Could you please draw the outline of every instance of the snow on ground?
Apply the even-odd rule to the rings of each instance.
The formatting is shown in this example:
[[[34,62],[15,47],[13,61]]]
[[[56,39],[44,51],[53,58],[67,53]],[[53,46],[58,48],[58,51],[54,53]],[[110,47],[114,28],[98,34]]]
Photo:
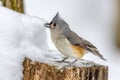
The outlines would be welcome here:
[[[42,25],[46,22],[43,19],[35,17],[33,17],[26,15],[15,12],[4,7],[0,6],[0,80],[21,80],[22,78],[22,72],[23,68],[22,67],[22,63],[25,57],[28,57],[34,60],[37,60],[42,59],[52,54],[50,54],[46,52],[44,51],[49,50],[49,49],[46,36],[46,31],[44,25]],[[51,51],[54,53],[57,53],[55,52]],[[47,53],[47,55],[45,54]]]

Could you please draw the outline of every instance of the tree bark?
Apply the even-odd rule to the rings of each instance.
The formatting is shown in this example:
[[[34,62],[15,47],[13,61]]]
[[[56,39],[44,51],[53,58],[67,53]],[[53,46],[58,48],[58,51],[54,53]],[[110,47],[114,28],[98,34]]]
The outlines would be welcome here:
[[[24,13],[24,9],[23,6],[24,8],[23,1],[24,0],[2,0],[3,6],[4,6],[11,9],[21,13]]]
[[[40,63],[36,61],[34,62],[31,60],[27,58],[25,59],[23,64],[24,68],[23,74],[24,74],[23,80],[108,80],[108,67],[106,66],[95,64],[93,66],[89,67],[74,67],[74,66],[70,68],[61,69],[57,69],[54,65],[52,66],[49,65],[44,63]]]
[[[117,25],[116,30],[116,43],[119,49],[120,47],[120,0],[117,0],[117,20],[116,27]]]

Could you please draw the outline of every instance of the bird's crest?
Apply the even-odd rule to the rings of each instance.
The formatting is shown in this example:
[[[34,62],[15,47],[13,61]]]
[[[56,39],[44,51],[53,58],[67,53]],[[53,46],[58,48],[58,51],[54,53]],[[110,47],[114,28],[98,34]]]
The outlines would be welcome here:
[[[59,12],[57,12],[57,13],[53,19],[52,19],[51,23],[52,23],[56,22],[59,18]]]

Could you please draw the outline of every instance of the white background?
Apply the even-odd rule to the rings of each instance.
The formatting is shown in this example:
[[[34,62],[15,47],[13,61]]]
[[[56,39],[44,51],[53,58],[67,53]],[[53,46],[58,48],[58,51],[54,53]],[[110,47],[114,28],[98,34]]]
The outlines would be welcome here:
[[[107,64],[109,67],[109,80],[119,80],[120,66],[120,51],[116,48],[115,43],[114,36],[115,28],[114,24],[116,16],[114,15],[116,15],[115,10],[116,12],[116,0],[25,0],[25,13],[29,15],[36,16],[37,16],[44,19],[49,22],[53,18],[58,10],[62,18],[64,18],[65,22],[66,20],[70,26],[71,29],[77,33],[82,37],[90,41],[95,45],[97,46],[99,50],[104,56],[107,60],[107,62],[105,62],[94,56],[89,54],[85,55],[84,58],[87,59],[92,60],[98,63],[105,64]],[[48,41],[51,49],[56,49],[50,40],[50,34],[48,31],[48,37],[49,35]]]

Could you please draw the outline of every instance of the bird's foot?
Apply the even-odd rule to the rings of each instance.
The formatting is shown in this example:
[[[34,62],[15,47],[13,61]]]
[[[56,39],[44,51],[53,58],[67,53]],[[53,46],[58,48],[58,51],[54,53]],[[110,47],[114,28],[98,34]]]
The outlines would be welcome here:
[[[60,61],[56,61],[56,62],[61,63],[65,62],[63,63],[69,63],[69,61],[64,61],[69,58],[67,57],[64,58],[64,59]]]
[[[63,66],[62,69],[67,68],[65,67],[70,67],[79,59],[75,59],[75,60],[67,65]]]

